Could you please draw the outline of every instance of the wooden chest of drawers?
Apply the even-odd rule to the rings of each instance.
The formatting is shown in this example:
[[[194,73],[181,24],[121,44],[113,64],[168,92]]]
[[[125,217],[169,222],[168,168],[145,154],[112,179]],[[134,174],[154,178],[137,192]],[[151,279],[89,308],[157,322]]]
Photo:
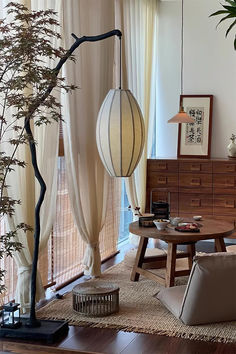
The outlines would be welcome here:
[[[236,161],[225,159],[179,159],[149,159],[147,165],[147,188],[146,209],[149,213],[151,203],[155,201],[167,201],[170,205],[170,211],[172,215],[188,216],[199,215],[232,221],[232,224],[236,219]]]

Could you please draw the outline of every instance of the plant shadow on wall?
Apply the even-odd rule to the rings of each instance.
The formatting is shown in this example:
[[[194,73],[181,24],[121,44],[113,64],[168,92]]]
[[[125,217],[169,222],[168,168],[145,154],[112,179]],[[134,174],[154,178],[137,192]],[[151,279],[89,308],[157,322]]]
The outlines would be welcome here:
[[[233,19],[236,18],[236,0],[225,0],[226,4],[221,4],[224,9],[222,10],[217,11],[210,15],[210,17],[213,16],[223,15],[225,17],[221,18],[221,19],[217,25],[217,26],[224,21],[229,19]],[[227,37],[232,28],[236,25],[236,19],[235,19],[228,28],[225,35]],[[236,51],[236,36],[235,34],[234,44],[234,48]]]

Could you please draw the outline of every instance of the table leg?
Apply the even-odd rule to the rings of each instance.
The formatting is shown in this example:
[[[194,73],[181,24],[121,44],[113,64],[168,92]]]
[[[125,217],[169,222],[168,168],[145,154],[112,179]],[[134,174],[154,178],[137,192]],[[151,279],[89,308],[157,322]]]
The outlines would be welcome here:
[[[131,276],[131,281],[138,281],[139,279],[140,274],[136,272],[137,268],[138,267],[142,268],[142,266],[144,259],[145,254],[148,242],[148,238],[147,238],[140,236],[139,246],[138,247],[136,255],[135,260],[132,271]]]
[[[195,243],[192,243],[187,245],[187,250],[189,254],[188,259],[188,265],[190,270],[191,270],[193,262],[193,257],[195,256],[196,252],[195,247]]]
[[[176,253],[177,245],[169,242],[168,245],[167,261],[166,268],[166,276],[165,283],[166,287],[169,287],[174,286],[175,278],[176,257]]]
[[[223,237],[219,238],[216,238],[215,241],[215,248],[216,252],[226,252],[226,248],[225,244],[224,239]]]

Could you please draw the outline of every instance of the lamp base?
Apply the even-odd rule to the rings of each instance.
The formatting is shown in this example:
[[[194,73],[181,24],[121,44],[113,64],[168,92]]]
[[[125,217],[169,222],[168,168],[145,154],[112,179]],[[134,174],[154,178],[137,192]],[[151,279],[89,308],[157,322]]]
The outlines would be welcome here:
[[[18,328],[12,329],[8,328],[0,327],[0,338],[4,337],[11,338],[15,338],[31,340],[44,340],[48,343],[52,343],[64,335],[68,332],[68,322],[64,321],[42,320],[40,320],[41,326],[39,327],[27,327],[26,324],[29,318],[21,318],[22,325]]]

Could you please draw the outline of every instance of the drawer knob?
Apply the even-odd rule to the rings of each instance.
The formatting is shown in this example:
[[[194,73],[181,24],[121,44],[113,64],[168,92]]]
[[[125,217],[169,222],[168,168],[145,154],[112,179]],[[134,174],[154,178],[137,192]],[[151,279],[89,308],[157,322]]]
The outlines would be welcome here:
[[[226,165],[226,169],[229,171],[233,171],[231,172],[235,171],[235,166],[233,165]]]
[[[167,184],[167,177],[158,177],[157,182],[158,180],[158,184]]]
[[[201,165],[199,164],[193,164],[190,166],[190,170],[193,171],[200,171],[201,169]]]
[[[225,201],[225,207],[228,208],[234,208],[235,206],[235,201],[233,200],[229,201]]]
[[[201,200],[199,199],[192,199],[190,204],[192,205],[190,206],[199,207],[201,206]]]
[[[201,184],[201,179],[199,178],[192,178],[192,179],[190,183],[191,185],[196,186],[200,186]]]
[[[158,166],[159,169],[162,170],[167,170],[167,164],[165,163],[159,163]]]
[[[226,182],[226,187],[234,187],[235,185],[235,180],[229,179],[227,179]]]

